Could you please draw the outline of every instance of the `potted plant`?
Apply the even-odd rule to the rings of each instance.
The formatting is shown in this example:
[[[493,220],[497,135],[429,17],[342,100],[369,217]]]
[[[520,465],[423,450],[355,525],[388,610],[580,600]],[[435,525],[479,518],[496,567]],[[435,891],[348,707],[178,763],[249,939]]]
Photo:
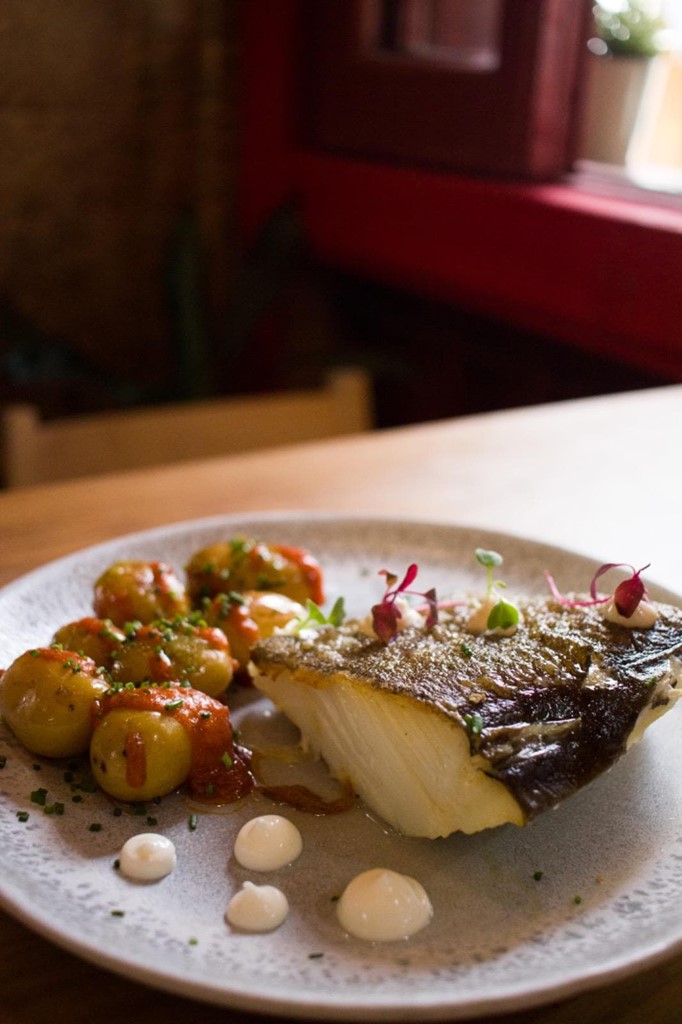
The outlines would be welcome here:
[[[585,158],[606,163],[621,165],[625,163],[628,149],[636,124],[653,59],[659,52],[657,37],[662,25],[658,18],[649,13],[641,0],[605,0],[593,7],[595,33],[587,44],[590,51],[581,155]]]

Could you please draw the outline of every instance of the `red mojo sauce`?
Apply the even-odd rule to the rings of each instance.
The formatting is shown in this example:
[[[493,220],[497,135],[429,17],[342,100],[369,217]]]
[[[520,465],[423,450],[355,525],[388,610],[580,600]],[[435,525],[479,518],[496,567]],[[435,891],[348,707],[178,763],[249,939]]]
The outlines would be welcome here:
[[[308,552],[304,549],[287,545],[273,544],[270,548],[298,566],[310,591],[310,597],[316,604],[321,605],[324,601],[323,576],[321,567],[317,560]]]

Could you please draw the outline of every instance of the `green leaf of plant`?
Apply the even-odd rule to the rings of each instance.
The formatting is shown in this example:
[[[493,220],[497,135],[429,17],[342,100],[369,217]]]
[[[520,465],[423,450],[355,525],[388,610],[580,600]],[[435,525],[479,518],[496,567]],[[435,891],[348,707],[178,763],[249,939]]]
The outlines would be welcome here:
[[[496,551],[477,548],[475,551],[475,556],[480,564],[488,568],[500,566],[503,562],[503,557]]]
[[[512,604],[501,599],[493,607],[488,617],[487,624],[487,629],[507,629],[517,625],[519,621],[519,610]]]

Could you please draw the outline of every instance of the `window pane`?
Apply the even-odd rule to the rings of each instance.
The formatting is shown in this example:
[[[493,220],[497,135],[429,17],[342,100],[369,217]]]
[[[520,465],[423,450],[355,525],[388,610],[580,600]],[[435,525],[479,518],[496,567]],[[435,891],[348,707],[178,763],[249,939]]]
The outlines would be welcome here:
[[[496,70],[500,62],[500,45],[503,9],[503,0],[435,0],[383,0],[380,34],[380,47],[384,50],[434,62],[445,62],[460,71],[476,72]]]

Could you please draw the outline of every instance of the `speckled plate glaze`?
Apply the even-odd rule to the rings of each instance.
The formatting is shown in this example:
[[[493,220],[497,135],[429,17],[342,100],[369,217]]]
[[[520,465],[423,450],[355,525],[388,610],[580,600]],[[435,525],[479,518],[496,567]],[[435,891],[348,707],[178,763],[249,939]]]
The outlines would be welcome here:
[[[431,1020],[470,1017],[522,1008],[589,988],[667,956],[682,944],[682,718],[675,711],[654,725],[640,744],[608,774],[526,829],[512,827],[430,842],[399,837],[360,807],[337,816],[313,817],[292,809],[283,811],[302,829],[305,851],[291,867],[257,878],[238,867],[231,855],[234,836],[244,820],[274,808],[265,798],[251,798],[228,813],[201,814],[195,832],[187,826],[192,809],[180,794],[147,809],[178,849],[177,871],[157,884],[135,885],[121,878],[112,865],[124,839],[149,827],[145,817],[127,813],[115,818],[111,803],[99,793],[82,793],[78,804],[63,766],[42,762],[21,750],[6,729],[0,732],[0,750],[7,758],[0,775],[0,901],[7,910],[56,943],[106,968],[169,991],[228,1006],[313,1018]],[[581,556],[513,537],[466,528],[394,521],[291,515],[199,520],[121,538],[51,564],[19,580],[0,593],[0,663],[6,665],[26,648],[48,642],[56,626],[89,613],[92,583],[101,570],[118,558],[162,558],[180,569],[194,549],[241,532],[310,548],[324,564],[329,603],[343,593],[351,613],[362,613],[382,592],[380,567],[400,573],[412,560],[420,563],[419,583],[445,594],[481,586],[481,571],[472,557],[475,546],[498,549],[505,557],[503,574],[511,593],[544,592],[543,569],[550,568],[562,588],[585,589],[596,566]],[[334,898],[358,871],[380,865],[415,876],[424,884],[436,909],[432,924],[409,941],[372,945],[346,937],[336,921]],[[228,899],[246,877],[278,885],[289,898],[291,914],[279,931],[266,935],[236,934],[223,921]],[[29,798],[39,785],[67,806],[64,816],[45,815]],[[655,597],[676,601],[670,594],[651,588]],[[236,717],[254,712],[248,699]]]

